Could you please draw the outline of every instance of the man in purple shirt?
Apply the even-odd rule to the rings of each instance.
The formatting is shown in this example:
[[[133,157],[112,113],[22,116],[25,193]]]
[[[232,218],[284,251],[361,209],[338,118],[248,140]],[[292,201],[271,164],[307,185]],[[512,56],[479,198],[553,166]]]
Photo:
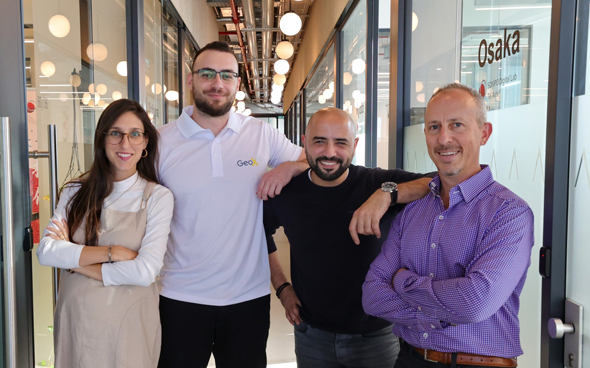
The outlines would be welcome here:
[[[432,97],[425,112],[425,133],[429,155],[438,168],[438,174],[430,183],[431,192],[424,198],[411,203],[396,218],[381,253],[372,264],[363,286],[363,306],[366,313],[394,322],[393,333],[402,338],[402,347],[395,368],[446,367],[516,367],[516,357],[522,354],[519,336],[519,298],[530,262],[531,249],[534,241],[532,212],[525,201],[494,180],[489,167],[479,164],[479,147],[485,145],[492,132],[492,126],[486,119],[486,108],[482,97],[474,89],[458,84],[451,84],[439,89]]]

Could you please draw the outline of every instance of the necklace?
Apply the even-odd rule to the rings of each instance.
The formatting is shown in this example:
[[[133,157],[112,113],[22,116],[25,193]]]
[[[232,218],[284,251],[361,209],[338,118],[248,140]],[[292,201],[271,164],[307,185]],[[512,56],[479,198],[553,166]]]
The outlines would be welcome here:
[[[134,186],[137,182],[139,178],[139,175],[138,175],[134,183],[128,188],[120,195],[114,200],[102,209],[105,209],[112,205],[114,203],[119,199]]]

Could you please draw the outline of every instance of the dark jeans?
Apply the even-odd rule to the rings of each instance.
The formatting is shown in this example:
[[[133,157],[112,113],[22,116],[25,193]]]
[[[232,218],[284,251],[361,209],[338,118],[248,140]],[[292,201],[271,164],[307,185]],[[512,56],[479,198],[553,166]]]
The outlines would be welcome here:
[[[314,328],[303,322],[295,327],[295,349],[298,368],[393,368],[399,350],[399,339],[391,333],[391,326],[368,334],[338,334]]]
[[[162,347],[158,368],[206,368],[212,352],[215,359],[216,368],[234,368],[238,367],[257,368],[266,368],[266,345],[268,337],[270,322],[270,295],[245,302],[227,306],[210,306],[179,301],[160,296],[160,313],[162,328]]]
[[[448,368],[453,366],[450,364],[435,363],[424,360],[424,357],[419,354],[412,346],[408,344],[402,339],[401,342],[401,349],[396,363],[394,368]],[[456,365],[457,368],[485,368],[485,366],[463,365]]]

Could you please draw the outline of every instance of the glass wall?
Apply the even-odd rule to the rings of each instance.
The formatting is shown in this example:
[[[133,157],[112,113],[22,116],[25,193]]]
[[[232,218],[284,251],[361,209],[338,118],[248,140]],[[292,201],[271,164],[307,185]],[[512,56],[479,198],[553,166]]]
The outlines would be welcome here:
[[[192,63],[195,57],[197,51],[194,45],[190,40],[189,37],[185,37],[183,59],[183,72],[181,80],[183,84],[183,99],[182,97],[183,104],[183,108],[190,105],[194,104],[192,93],[188,88],[187,81],[187,76],[191,73],[192,69]]]
[[[343,50],[341,51],[342,63],[341,77],[343,82],[343,109],[351,114],[358,126],[357,136],[359,139],[353,163],[359,165],[365,165],[365,119],[366,97],[366,72],[367,12],[367,0],[359,1],[350,17],[347,21],[342,30],[342,40]]]
[[[389,101],[390,79],[390,18],[391,10],[389,1],[379,1],[379,23],[377,60],[378,64],[377,98],[377,117],[376,122],[377,142],[377,157],[376,166],[386,169],[389,168]]]
[[[158,0],[144,0],[144,29],[145,35],[144,39],[145,55],[145,93],[146,97],[145,106],[147,112],[152,122],[157,127],[164,125],[164,96],[160,93],[156,94],[156,90],[161,90],[161,82],[163,78],[162,57],[162,3]]]
[[[114,100],[128,97],[127,32],[125,1],[115,0],[87,1],[69,0],[23,0],[23,11],[25,30],[26,86],[28,108],[29,150],[48,151],[47,125],[54,124],[57,132],[58,180],[60,186],[87,171],[92,164],[94,133],[97,121],[105,107]],[[146,101],[142,101],[153,123],[158,126],[178,117],[178,97],[167,100],[168,117],[164,115],[164,92],[178,91],[182,76],[178,67],[178,27],[170,26],[181,22],[167,15],[165,34],[162,29],[162,3],[158,0],[144,0],[144,20]],[[33,252],[33,275],[34,360],[37,366],[51,366],[54,360],[53,343],[54,274],[52,268],[39,265],[35,248]],[[35,247],[39,244],[41,233],[51,217],[49,175],[47,159],[29,159],[33,217],[32,223]],[[187,59],[194,57],[195,46],[190,36],[191,43],[183,45]],[[166,65],[163,64],[162,38],[166,40]]]
[[[305,126],[309,121],[309,120],[314,113],[323,108],[331,106],[335,106],[334,64],[334,43],[328,49],[316,69],[309,81],[306,87],[306,107]]]
[[[489,110],[487,119],[493,124],[493,133],[487,144],[481,148],[480,162],[490,166],[495,179],[528,202],[535,216],[535,244],[527,279],[521,298],[520,315],[521,341],[525,355],[518,358],[519,367],[536,368],[540,366],[541,279],[537,270],[539,247],[542,243],[548,70],[551,14],[551,0],[536,1],[533,7],[508,1],[495,1],[493,6],[479,4],[478,0],[464,0],[460,9],[454,0],[413,1],[414,23],[412,37],[411,90],[405,92],[410,96],[411,122],[404,129],[404,169],[416,172],[425,172],[437,170],[427,154],[423,128],[424,108],[436,88],[454,81],[459,81],[476,89],[483,95]],[[509,39],[509,45],[490,56],[489,45],[497,45]]]
[[[162,87],[154,86],[152,92],[158,95],[162,93],[165,97],[166,123],[175,120],[179,115],[179,68],[178,21],[164,7],[163,18],[163,34],[162,32],[163,52],[164,82]]]

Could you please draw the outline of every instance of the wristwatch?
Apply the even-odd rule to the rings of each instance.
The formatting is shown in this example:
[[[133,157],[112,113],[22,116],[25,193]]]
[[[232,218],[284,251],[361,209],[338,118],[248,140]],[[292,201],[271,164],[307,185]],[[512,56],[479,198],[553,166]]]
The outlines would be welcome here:
[[[397,203],[398,195],[398,185],[394,182],[383,182],[381,188],[382,191],[390,193],[391,197],[391,202],[390,206],[395,204]]]

